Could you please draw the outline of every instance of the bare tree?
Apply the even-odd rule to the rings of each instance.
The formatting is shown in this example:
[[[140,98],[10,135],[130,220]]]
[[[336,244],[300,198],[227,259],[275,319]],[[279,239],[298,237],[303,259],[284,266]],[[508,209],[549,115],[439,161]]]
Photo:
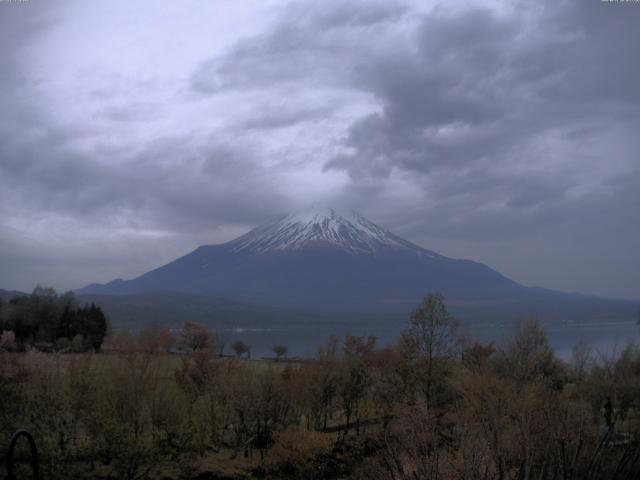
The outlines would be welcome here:
[[[288,348],[287,346],[282,344],[279,344],[272,347],[273,352],[276,356],[276,361],[279,361],[282,357],[286,357],[286,356],[288,352]]]
[[[515,325],[510,338],[501,353],[502,366],[505,373],[521,383],[543,378],[552,381],[559,368],[553,350],[549,344],[546,332],[537,319],[533,318],[519,321]]]
[[[250,358],[250,346],[248,345],[243,341],[239,339],[235,341],[234,341],[231,346],[232,349],[235,353],[237,357],[241,357],[242,355],[247,354]]]
[[[209,349],[213,349],[215,347],[214,337],[211,331],[205,325],[190,321],[186,321],[180,336],[180,344],[183,349],[193,352]]]
[[[419,307],[412,312],[410,319],[410,327],[404,331],[402,336],[405,352],[415,360],[419,367],[424,368],[424,393],[428,404],[431,402],[436,370],[436,363],[440,358],[453,359],[456,355],[460,345],[458,338],[458,322],[445,308],[443,295],[435,293],[430,293],[423,300]]]
[[[575,382],[581,382],[585,377],[594,359],[593,356],[593,350],[591,346],[580,340],[573,348],[570,363],[571,373]]]

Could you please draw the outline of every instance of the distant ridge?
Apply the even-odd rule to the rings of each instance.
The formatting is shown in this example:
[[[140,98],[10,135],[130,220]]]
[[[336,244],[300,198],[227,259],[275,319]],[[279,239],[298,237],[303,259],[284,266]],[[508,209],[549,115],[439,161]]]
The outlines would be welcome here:
[[[177,292],[154,291],[127,295],[86,294],[77,296],[79,303],[94,303],[101,306],[107,312],[113,326],[120,328],[126,327],[133,329],[151,324],[178,327],[186,320],[215,325],[218,328],[232,328],[264,326],[271,328],[281,328],[293,322],[310,322],[325,321],[323,317],[312,313],[252,304],[216,297]]]
[[[469,318],[491,315],[495,319],[534,313],[546,319],[610,315],[620,318],[635,318],[638,302],[621,301],[526,287],[477,262],[449,258],[400,238],[354,212],[341,212],[330,208],[311,210],[277,217],[224,244],[202,246],[188,254],[131,280],[118,279],[103,285],[93,284],[78,290],[80,294],[127,295],[158,291],[168,291],[228,298],[236,301],[326,313],[355,312],[405,317],[424,294],[430,291],[442,292],[451,306]]]
[[[0,289],[0,299],[4,300],[5,301],[11,300],[13,298],[17,298],[25,296],[29,295],[28,294],[23,292],[12,290],[8,290]]]

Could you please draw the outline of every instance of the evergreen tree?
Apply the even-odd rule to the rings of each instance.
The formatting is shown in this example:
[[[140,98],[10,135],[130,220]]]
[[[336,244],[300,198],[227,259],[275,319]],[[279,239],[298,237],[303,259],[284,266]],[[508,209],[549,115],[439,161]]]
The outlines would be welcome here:
[[[72,291],[59,296],[53,289],[38,286],[30,296],[12,299],[8,307],[7,319],[4,323],[3,328],[14,332],[18,344],[23,348],[27,345],[37,344],[43,348],[54,348],[54,345],[63,345],[66,341],[58,342],[58,339],[66,339],[70,341],[79,336],[84,339],[83,349],[90,349],[99,350],[107,332],[107,319],[102,309],[94,304],[78,307]]]

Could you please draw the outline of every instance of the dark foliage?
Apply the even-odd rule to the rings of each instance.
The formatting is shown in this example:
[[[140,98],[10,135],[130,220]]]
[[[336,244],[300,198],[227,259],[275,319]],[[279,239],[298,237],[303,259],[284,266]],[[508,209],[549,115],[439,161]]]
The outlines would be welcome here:
[[[101,308],[93,304],[78,307],[74,294],[70,292],[59,295],[52,289],[37,286],[31,295],[13,298],[4,306],[0,305],[0,332],[11,331],[15,336],[15,348],[23,350],[28,346],[33,346],[45,351],[74,349],[74,351],[99,350],[101,346],[108,329],[107,319]]]

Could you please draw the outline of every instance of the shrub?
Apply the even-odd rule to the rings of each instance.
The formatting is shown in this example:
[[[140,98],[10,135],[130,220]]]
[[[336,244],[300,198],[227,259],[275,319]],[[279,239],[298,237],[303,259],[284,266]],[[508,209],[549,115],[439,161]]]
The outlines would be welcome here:
[[[274,434],[274,445],[269,451],[265,464],[266,473],[288,476],[292,478],[307,478],[312,469],[314,458],[330,453],[334,442],[329,434],[312,431],[302,431],[287,429]]]

